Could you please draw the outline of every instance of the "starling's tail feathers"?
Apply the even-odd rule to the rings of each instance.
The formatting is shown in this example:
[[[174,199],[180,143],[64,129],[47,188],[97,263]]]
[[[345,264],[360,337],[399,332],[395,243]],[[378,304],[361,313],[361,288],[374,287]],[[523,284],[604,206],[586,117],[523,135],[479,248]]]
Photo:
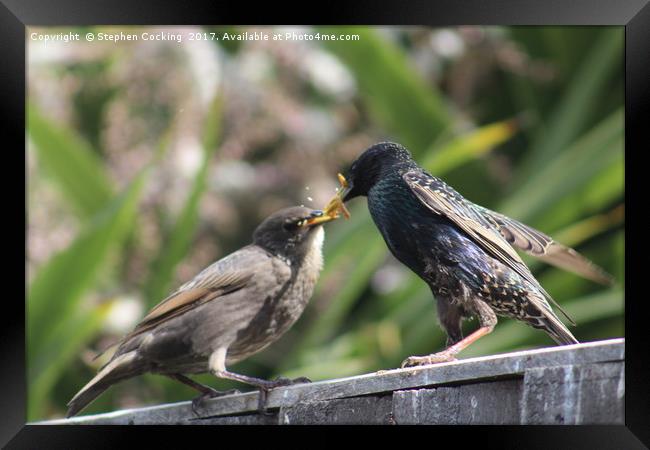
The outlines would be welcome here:
[[[528,304],[525,309],[530,313],[528,320],[533,327],[544,330],[554,341],[560,345],[567,345],[580,343],[572,334],[564,324],[553,311],[540,292],[538,295],[529,295],[527,298]]]
[[[72,398],[68,404],[67,418],[74,416],[94,400],[109,387],[118,382],[131,377],[139,373],[134,362],[136,358],[136,352],[134,351],[118,356],[101,369],[99,373],[89,382]]]
[[[562,345],[568,345],[580,343],[565,326],[555,317],[551,318],[547,316],[547,319],[543,321],[544,325],[543,329],[557,344]]]

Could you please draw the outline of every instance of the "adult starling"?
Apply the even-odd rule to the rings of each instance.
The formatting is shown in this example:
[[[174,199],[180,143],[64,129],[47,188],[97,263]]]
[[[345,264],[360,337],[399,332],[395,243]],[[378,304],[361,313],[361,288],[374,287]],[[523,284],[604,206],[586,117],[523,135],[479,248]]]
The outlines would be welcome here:
[[[453,360],[456,354],[482,336],[491,332],[497,322],[497,315],[511,317],[544,331],[558,344],[573,344],[579,342],[557,317],[547,301],[555,302],[538,282],[516,252],[513,246],[532,255],[601,283],[611,283],[609,275],[573,250],[554,241],[544,234],[517,221],[468,201],[452,188],[420,167],[405,148],[398,144],[386,142],[371,146],[354,161],[347,175],[347,183],[325,210],[334,210],[338,204],[359,196],[367,196],[368,209],[392,254],[428,284],[436,300],[439,320],[447,335],[447,349],[438,353],[422,357],[414,356],[403,361],[402,367],[428,364]],[[463,339],[461,321],[473,316],[478,318],[480,328]]]
[[[253,233],[253,243],[213,263],[153,308],[129,335],[123,338],[111,359],[88,384],[79,391],[68,404],[67,418],[75,415],[110,386],[121,381],[147,372],[165,375],[198,390],[201,394],[192,404],[194,410],[202,399],[224,394],[192,380],[184,375],[208,372],[219,378],[232,379],[260,388],[260,406],[269,388],[310,380],[304,378],[295,380],[281,379],[270,381],[230,372],[226,367],[261,351],[285,333],[300,316],[311,296],[323,264],[322,251],[324,232],[320,225],[333,218],[303,207],[293,207],[278,211],[263,221]]]

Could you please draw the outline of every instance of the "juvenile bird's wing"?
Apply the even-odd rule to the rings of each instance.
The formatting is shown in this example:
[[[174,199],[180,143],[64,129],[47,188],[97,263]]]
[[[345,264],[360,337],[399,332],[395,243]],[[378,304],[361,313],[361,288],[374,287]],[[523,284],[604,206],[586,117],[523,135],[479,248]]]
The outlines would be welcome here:
[[[422,203],[434,212],[449,219],[467,234],[473,240],[496,259],[519,274],[523,278],[534,286],[548,299],[553,302],[571,323],[576,324],[562,309],[543,288],[535,278],[517,253],[507,240],[503,237],[498,228],[481,213],[474,204],[468,201],[452,188],[440,180],[420,170],[412,170],[404,173],[402,177],[411,190]],[[549,311],[551,306],[546,305]]]
[[[548,263],[575,273],[598,283],[610,285],[614,282],[612,276],[573,249],[560,244],[542,232],[506,216],[477,205],[494,225],[509,243],[527,253]]]
[[[153,308],[149,312],[130,334],[124,338],[123,342],[138,334],[153,328],[166,321],[200,305],[246,287],[250,283],[258,270],[267,270],[270,265],[270,255],[260,248],[252,245],[243,248],[212,264]]]

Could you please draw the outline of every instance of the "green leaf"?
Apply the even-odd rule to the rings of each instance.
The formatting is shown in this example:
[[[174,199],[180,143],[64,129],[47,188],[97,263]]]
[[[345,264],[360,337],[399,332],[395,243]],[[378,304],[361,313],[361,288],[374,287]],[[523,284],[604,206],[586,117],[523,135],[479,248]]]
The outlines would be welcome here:
[[[56,383],[83,346],[102,326],[113,303],[107,302],[94,310],[74,312],[72,316],[61,317],[54,330],[41,348],[39,353],[30,358],[29,367],[28,421],[43,418],[48,399],[48,395]]]
[[[359,34],[359,41],[344,41],[338,40],[324,41],[325,47],[338,56],[355,77],[360,92],[371,113],[379,123],[392,133],[408,148],[415,154],[420,153],[430,146],[451,124],[452,116],[437,89],[426,84],[404,52],[394,44],[379,35],[376,31],[366,27],[318,27],[318,31],[327,34]]]
[[[508,120],[482,126],[453,139],[449,142],[437,149],[432,147],[425,155],[420,165],[426,169],[436,174],[443,174],[448,172],[461,166],[465,163],[476,159],[484,155],[499,145],[507,141],[514,135],[518,128],[518,124],[516,120]]]
[[[623,29],[618,26],[604,29],[586,57],[567,88],[566,94],[562,96],[556,108],[551,114],[546,126],[541,127],[526,159],[518,170],[515,184],[520,185],[526,182],[529,177],[548,165],[550,161],[563,152],[581,133],[591,117],[591,113],[608,81],[611,75],[623,69],[622,63],[623,45]]]
[[[320,342],[330,337],[335,328],[346,315],[359,295],[366,287],[368,281],[380,263],[385,259],[386,249],[382,240],[376,238],[364,230],[363,232],[368,238],[364,239],[357,239],[357,251],[352,252],[352,248],[346,248],[346,253],[347,264],[345,264],[346,274],[351,272],[355,275],[347,279],[340,287],[327,310],[322,314],[317,323],[313,324],[307,336],[303,339],[304,345],[308,346],[313,343]],[[372,232],[375,230],[367,230]]]
[[[203,159],[196,175],[187,199],[174,225],[165,240],[165,245],[161,247],[158,255],[151,265],[151,275],[144,289],[148,305],[152,306],[158,302],[168,293],[175,268],[182,259],[186,256],[199,221],[199,209],[200,201],[206,189],[208,172],[212,158],[217,148],[219,138],[221,115],[222,100],[220,96],[216,96],[207,115],[204,126],[203,145]]]
[[[586,184],[596,175],[606,168],[619,162],[623,157],[623,110],[618,110],[600,123],[568,149],[558,155],[533,174],[529,176],[525,183],[503,202],[498,211],[519,220],[527,220]]]
[[[132,228],[136,217],[137,205],[148,172],[146,168],[131,184],[125,192],[118,196],[99,212],[69,247],[52,257],[36,274],[29,288],[27,301],[28,321],[28,341],[30,357],[38,357],[42,347],[48,342],[48,338],[58,322],[75,313],[85,292],[99,276],[112,250],[120,247],[121,242]]]
[[[28,131],[39,161],[51,176],[70,203],[80,215],[86,218],[91,217],[105,206],[113,196],[112,185],[99,159],[88,143],[73,132],[62,125],[56,125],[44,117],[35,105],[30,104],[28,108]]]
[[[605,231],[622,224],[624,220],[624,205],[620,204],[613,209],[605,213],[592,216],[578,222],[572,224],[559,232],[555,234],[555,239],[560,242],[571,247],[579,245],[582,242]]]
[[[553,230],[561,228],[581,218],[601,211],[603,206],[607,206],[617,201],[622,201],[624,192],[624,160],[622,158],[605,168],[582,187],[570,193],[557,201],[545,211],[544,215],[539,217],[534,223],[539,229],[551,234]]]

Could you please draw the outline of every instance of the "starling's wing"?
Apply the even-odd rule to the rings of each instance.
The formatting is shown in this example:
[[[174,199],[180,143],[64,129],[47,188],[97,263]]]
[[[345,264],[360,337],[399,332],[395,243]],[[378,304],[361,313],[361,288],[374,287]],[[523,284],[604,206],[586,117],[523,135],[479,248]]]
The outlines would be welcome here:
[[[499,231],[502,236],[511,244],[527,253],[548,263],[575,273],[598,283],[610,285],[614,282],[612,276],[573,249],[565,246],[555,241],[550,237],[535,229],[506,216],[482,207],[478,206]]]
[[[412,170],[403,174],[402,178],[420,201],[434,212],[449,219],[464,231],[468,236],[499,261],[512,269],[541,292],[548,299],[552,301],[571,323],[576,324],[562,309],[543,288],[535,278],[515,250],[491,222],[487,220],[478,208],[445,183],[438,179],[420,170]]]
[[[124,338],[123,342],[138,334],[153,328],[170,319],[199,306],[245,287],[250,283],[258,270],[268,270],[271,256],[262,249],[256,246],[247,246],[207,267],[193,279],[183,285],[175,292],[162,301],[151,310],[128,336]]]

